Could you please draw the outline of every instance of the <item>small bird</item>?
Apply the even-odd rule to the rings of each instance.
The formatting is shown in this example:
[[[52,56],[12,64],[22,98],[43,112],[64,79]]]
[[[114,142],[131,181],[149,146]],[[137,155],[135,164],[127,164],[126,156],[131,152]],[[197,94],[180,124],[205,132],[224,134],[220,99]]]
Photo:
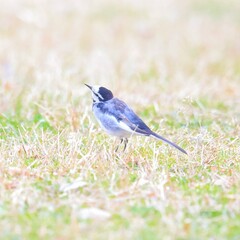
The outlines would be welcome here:
[[[112,92],[105,87],[95,86],[90,86],[85,84],[92,92],[93,103],[92,108],[94,114],[101,127],[109,134],[120,138],[121,140],[120,144],[124,143],[124,147],[123,151],[125,151],[128,142],[128,138],[133,135],[137,135],[148,136],[153,137],[167,143],[172,146],[186,154],[188,153],[183,149],[174,143],[157,134],[150,129],[134,112],[126,103],[114,97]]]

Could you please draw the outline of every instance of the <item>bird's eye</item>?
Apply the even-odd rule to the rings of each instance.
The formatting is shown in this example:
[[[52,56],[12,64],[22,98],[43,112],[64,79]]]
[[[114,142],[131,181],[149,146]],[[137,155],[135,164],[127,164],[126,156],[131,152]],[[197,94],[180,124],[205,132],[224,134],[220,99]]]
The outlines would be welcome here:
[[[98,93],[93,92],[96,97],[98,97],[98,99],[102,99],[103,101],[103,97]]]
[[[97,93],[93,92],[96,97],[99,97]]]

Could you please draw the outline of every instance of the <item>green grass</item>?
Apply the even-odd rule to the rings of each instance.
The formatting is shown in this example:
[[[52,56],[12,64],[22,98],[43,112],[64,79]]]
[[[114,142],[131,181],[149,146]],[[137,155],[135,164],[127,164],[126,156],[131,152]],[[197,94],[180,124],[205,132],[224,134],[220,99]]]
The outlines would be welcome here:
[[[95,1],[91,2],[67,1],[35,2],[23,0],[13,3],[5,1],[0,12],[0,76],[0,239],[12,240],[31,239],[132,239],[136,240],[173,239],[229,239],[236,240],[240,238],[240,181],[239,146],[240,120],[239,37],[239,5],[237,0],[225,1],[173,1],[168,3],[160,1],[151,4],[145,0],[137,3],[131,2]],[[126,152],[114,152],[118,142],[101,131],[91,111],[91,95],[83,83],[103,85],[111,89],[115,95],[128,103],[153,130],[186,149],[188,156],[155,139],[136,137],[131,138]]]

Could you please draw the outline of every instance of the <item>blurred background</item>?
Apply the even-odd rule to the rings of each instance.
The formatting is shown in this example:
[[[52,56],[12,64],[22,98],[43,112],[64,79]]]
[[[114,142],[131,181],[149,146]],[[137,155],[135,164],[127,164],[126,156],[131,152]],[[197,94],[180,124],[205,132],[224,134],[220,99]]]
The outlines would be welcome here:
[[[0,78],[2,86],[1,91],[1,110],[9,109],[13,97],[18,96],[21,91],[28,91],[22,97],[26,105],[32,101],[36,101],[47,96],[65,104],[69,96],[80,97],[88,91],[84,89],[83,83],[103,85],[110,88],[117,94],[128,99],[131,103],[148,104],[154,101],[163,102],[163,107],[173,102],[177,105],[178,99],[189,98],[206,98],[221,102],[236,101],[240,91],[239,83],[240,65],[240,5],[238,0],[188,0],[152,1],[140,0],[126,1],[102,0],[80,1],[74,0],[64,1],[24,0],[18,1],[1,1],[0,18]],[[8,96],[5,92],[13,90],[13,96]]]
[[[78,0],[0,0],[0,7],[0,195],[0,238],[7,239],[77,239],[81,236],[86,239],[239,239],[240,185],[239,146],[240,120],[240,4],[239,0]],[[101,85],[111,89],[115,95],[127,102],[144,120],[155,131],[177,143],[189,152],[189,157],[183,156],[168,146],[147,138],[134,138],[125,154],[120,157],[114,155],[114,142],[97,127],[91,112],[91,94],[84,84]]]

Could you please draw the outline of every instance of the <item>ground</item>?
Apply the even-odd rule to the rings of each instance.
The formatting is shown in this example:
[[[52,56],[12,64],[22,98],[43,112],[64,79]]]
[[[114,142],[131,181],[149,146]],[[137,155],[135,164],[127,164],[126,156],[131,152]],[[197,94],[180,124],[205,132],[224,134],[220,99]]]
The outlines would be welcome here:
[[[35,0],[1,1],[0,18],[0,131],[0,239],[9,239],[157,239],[240,239],[240,61],[240,5],[238,0],[221,0],[119,1]],[[91,94],[84,84],[107,86],[117,96],[129,104],[153,130],[178,144],[188,152],[188,156],[155,139],[140,137],[131,137],[126,152],[114,152],[118,142],[100,129],[91,111]]]

